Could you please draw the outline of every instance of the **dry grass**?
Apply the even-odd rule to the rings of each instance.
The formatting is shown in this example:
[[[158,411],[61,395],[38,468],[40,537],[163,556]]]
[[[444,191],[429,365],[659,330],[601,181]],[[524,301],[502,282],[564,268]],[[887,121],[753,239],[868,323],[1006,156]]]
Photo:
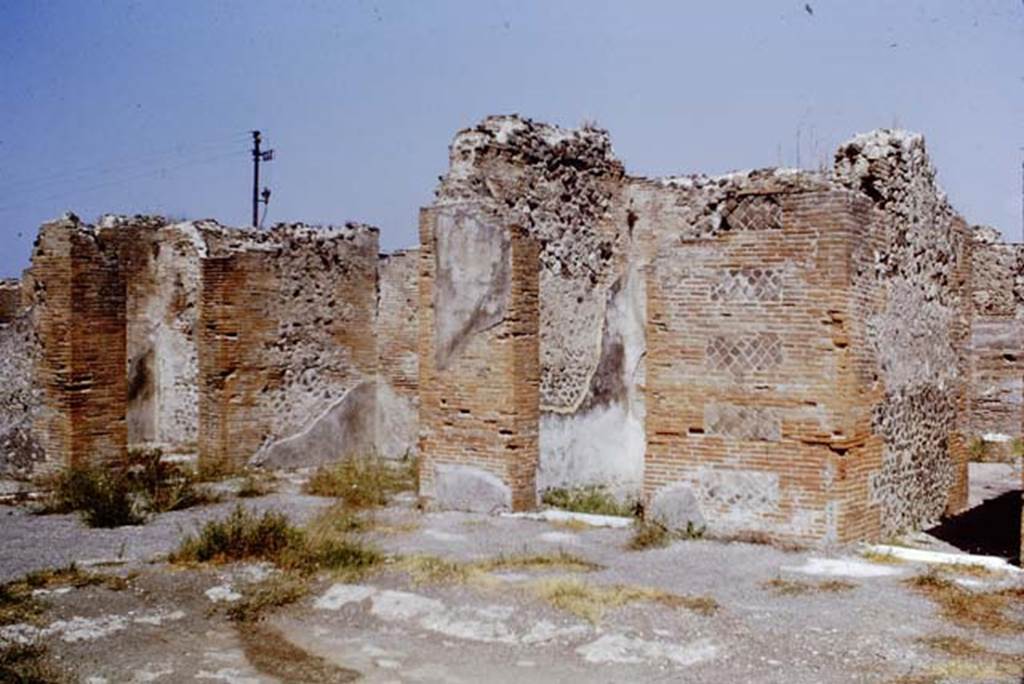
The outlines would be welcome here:
[[[240,498],[253,498],[267,495],[273,491],[273,479],[266,474],[249,472],[245,475],[236,496]]]
[[[588,530],[593,529],[593,526],[581,520],[574,518],[562,520],[552,520],[548,521],[551,526],[569,531],[578,533]]]
[[[291,604],[306,596],[309,591],[309,585],[305,580],[292,574],[283,573],[271,577],[245,588],[241,599],[232,604],[228,609],[228,617],[235,622],[257,622],[267,610]]]
[[[893,565],[899,565],[904,564],[904,561],[891,553],[888,552],[884,553],[872,550],[865,550],[861,552],[861,557],[868,561],[880,564]]]
[[[934,570],[904,581],[911,587],[935,602],[944,618],[963,627],[977,628],[996,633],[1010,633],[1024,629],[1024,624],[1007,616],[1006,611],[1010,599],[1019,598],[1020,589],[1012,589],[990,592],[975,592],[964,589]]]
[[[72,564],[63,568],[42,570],[27,574],[24,578],[0,585],[0,625],[20,623],[36,623],[46,610],[46,603],[33,596],[34,590],[68,586],[76,588],[91,586],[102,586],[115,591],[127,588],[130,579],[114,575],[85,572]]]
[[[179,563],[220,563],[254,559],[269,560],[284,569],[304,574],[325,570],[350,577],[358,577],[382,561],[383,556],[354,537],[352,533],[361,529],[362,522],[343,507],[334,506],[319,516],[305,530],[294,527],[283,514],[270,511],[257,515],[238,505],[226,519],[207,522],[196,534],[185,538],[170,560]]]
[[[668,546],[672,540],[672,536],[667,528],[655,522],[645,521],[638,521],[634,527],[634,532],[627,545],[630,550],[640,550],[652,548],[662,548]]]
[[[62,684],[74,681],[69,675],[58,668],[49,660],[46,647],[41,644],[20,644],[11,643],[0,645],[0,682],[9,682],[13,684]]]
[[[557,553],[547,554],[528,554],[500,555],[494,558],[476,562],[471,565],[484,572],[507,571],[519,570],[524,571],[551,571],[556,570],[568,572],[590,572],[600,570],[603,566],[576,555],[560,549]]]
[[[429,584],[466,584],[472,582],[476,583],[483,580],[483,573],[469,564],[461,563],[429,555],[414,555],[401,558],[394,565],[395,569],[408,573],[413,583],[418,585]]]
[[[602,566],[570,553],[561,550],[552,554],[529,554],[501,555],[494,558],[471,562],[459,562],[428,555],[417,555],[404,557],[398,560],[394,567],[407,573],[415,584],[471,584],[487,586],[494,584],[495,580],[489,573],[509,571],[544,571],[589,572],[602,569]]]
[[[588,486],[568,489],[564,488],[555,488],[549,489],[542,494],[542,502],[547,505],[564,510],[582,513],[627,517],[635,515],[637,508],[637,502],[621,502],[602,486]]]
[[[553,606],[570,613],[595,625],[599,624],[607,611],[635,602],[651,602],[674,608],[684,608],[703,615],[710,615],[717,611],[718,603],[709,597],[695,597],[681,596],[653,588],[628,585],[597,585],[589,584],[575,577],[557,577],[537,581],[533,586],[535,593]]]
[[[77,512],[89,527],[107,528],[142,524],[150,514],[179,510],[214,502],[219,499],[197,486],[199,480],[191,471],[176,464],[165,462],[159,449],[129,450],[126,465],[116,468],[100,464],[78,465],[64,470],[40,483],[50,491],[39,513],[66,513]]]
[[[1020,676],[1024,671],[1024,655],[1014,655],[992,651],[973,641],[956,636],[944,635],[934,635],[918,640],[929,648],[955,659],[929,669],[928,674],[941,678],[958,679],[978,679],[985,680],[1006,677]]]
[[[338,498],[352,509],[363,509],[386,505],[393,495],[399,492],[413,490],[416,482],[416,465],[414,460],[395,465],[376,457],[354,457],[330,466],[320,467],[305,486],[305,493]]]
[[[852,590],[859,586],[854,583],[842,580],[829,580],[815,583],[793,580],[784,580],[780,576],[761,584],[764,588],[774,591],[777,595],[788,596],[804,595],[814,593],[839,593]]]

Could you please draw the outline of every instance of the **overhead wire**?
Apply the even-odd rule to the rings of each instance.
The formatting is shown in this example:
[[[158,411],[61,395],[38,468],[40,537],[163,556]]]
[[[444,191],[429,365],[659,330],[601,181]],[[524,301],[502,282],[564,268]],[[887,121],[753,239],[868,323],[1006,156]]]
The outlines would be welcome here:
[[[44,202],[60,199],[64,197],[110,187],[115,187],[139,179],[169,174],[187,168],[219,161],[230,158],[238,158],[248,154],[247,150],[234,150],[229,152],[208,156],[204,158],[191,160],[173,165],[165,166],[91,185],[74,187],[62,192],[20,203],[8,205],[0,205],[0,212],[13,210]]]
[[[233,137],[220,140],[189,144],[180,144],[172,148],[108,160],[73,169],[68,169],[38,177],[6,180],[0,177],[0,188],[21,193],[34,192],[61,184],[91,177],[113,175],[177,159],[185,159],[240,145],[243,137]]]

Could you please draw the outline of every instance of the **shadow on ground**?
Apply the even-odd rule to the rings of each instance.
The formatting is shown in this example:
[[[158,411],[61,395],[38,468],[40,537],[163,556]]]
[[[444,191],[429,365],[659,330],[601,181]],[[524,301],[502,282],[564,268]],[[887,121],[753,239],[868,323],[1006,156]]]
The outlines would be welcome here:
[[[944,519],[940,524],[928,530],[929,534],[969,553],[1000,556],[1020,566],[1022,491],[1012,490],[985,501],[980,505],[961,514]]]

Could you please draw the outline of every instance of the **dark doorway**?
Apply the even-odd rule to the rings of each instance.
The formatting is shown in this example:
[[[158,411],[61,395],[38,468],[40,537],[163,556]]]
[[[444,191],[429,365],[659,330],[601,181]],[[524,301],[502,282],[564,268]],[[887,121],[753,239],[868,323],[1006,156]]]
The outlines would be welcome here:
[[[947,542],[968,553],[998,556],[1009,559],[1019,566],[1021,562],[1021,520],[1022,494],[1020,490],[1012,490],[990,499],[964,513],[944,519],[939,525],[927,530],[932,536]]]

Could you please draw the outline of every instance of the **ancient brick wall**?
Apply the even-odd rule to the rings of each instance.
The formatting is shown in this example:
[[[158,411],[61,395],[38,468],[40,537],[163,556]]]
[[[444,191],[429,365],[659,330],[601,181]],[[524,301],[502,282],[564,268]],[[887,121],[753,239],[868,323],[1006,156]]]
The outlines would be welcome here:
[[[22,305],[22,298],[20,281],[15,280],[9,280],[5,279],[0,281],[0,324],[6,323],[15,319],[21,311]]]
[[[1021,437],[1024,403],[1022,392],[1024,388],[1024,244],[998,244],[999,235],[993,228],[978,228],[973,231],[971,287],[972,322],[968,349],[970,366],[969,409],[967,436],[980,457],[1013,457],[1013,442]]]
[[[421,212],[420,295],[420,494],[426,502],[440,507],[473,510],[529,509],[536,505],[540,368],[539,355],[538,248],[527,231],[503,224],[491,207],[482,203],[464,202]]]
[[[202,261],[198,338],[200,410],[199,443],[201,460],[212,465],[241,465],[250,461],[273,467],[312,465],[356,453],[368,453],[374,449],[377,348],[373,329],[376,307],[377,230],[363,226],[318,229],[285,224],[263,234],[225,233],[207,237],[211,255]]]
[[[126,321],[128,396],[128,439],[130,445],[158,447],[167,452],[195,452],[198,423],[198,398],[196,388],[198,373],[197,349],[194,335],[199,281],[199,259],[207,250],[200,228],[191,223],[167,224],[162,218],[144,216],[124,217],[106,216],[101,223],[100,232],[110,242],[117,244],[126,287]]]
[[[42,405],[35,418],[35,429],[49,467],[88,462],[120,462],[125,454],[127,435],[125,416],[127,402],[125,322],[125,285],[115,247],[105,243],[92,227],[81,224],[74,216],[42,226],[33,254],[34,328],[38,350],[34,379],[42,394]]]
[[[868,498],[871,511],[877,512],[879,533],[884,537],[936,521],[942,514],[960,511],[967,502],[967,455],[965,433],[968,415],[969,367],[967,349],[971,315],[969,288],[972,261],[970,233],[939,188],[921,136],[897,131],[880,131],[855,137],[836,152],[835,180],[871,199],[884,216],[872,240],[860,242],[853,288],[858,297],[875,298],[877,303],[856,315],[867,327],[867,347],[863,364],[880,383],[881,396],[873,408],[872,430],[881,440],[879,461],[870,476]]]
[[[488,202],[501,225],[521,225],[539,244],[541,397],[539,489],[601,484],[623,499],[637,497],[642,479],[644,443],[642,377],[643,279],[632,257],[632,227],[622,200],[624,177],[623,165],[613,156],[608,132],[588,126],[573,131],[513,116],[495,116],[457,134],[451,146],[449,170],[437,192],[436,208],[467,202]]]
[[[705,230],[690,222],[678,223],[675,240],[663,240],[647,275],[647,449],[645,487],[650,515],[679,528],[688,523],[722,533],[755,533],[804,541],[845,539],[848,449],[867,435],[863,392],[851,367],[849,316],[851,246],[869,221],[870,204],[846,191],[820,188],[811,180],[803,190],[772,188],[770,181],[723,197],[718,224]]]
[[[378,262],[378,286],[375,327],[377,339],[378,368],[377,387],[377,450],[380,455],[389,458],[413,457],[418,439],[419,375],[418,363],[419,253],[415,248],[381,256]]]

